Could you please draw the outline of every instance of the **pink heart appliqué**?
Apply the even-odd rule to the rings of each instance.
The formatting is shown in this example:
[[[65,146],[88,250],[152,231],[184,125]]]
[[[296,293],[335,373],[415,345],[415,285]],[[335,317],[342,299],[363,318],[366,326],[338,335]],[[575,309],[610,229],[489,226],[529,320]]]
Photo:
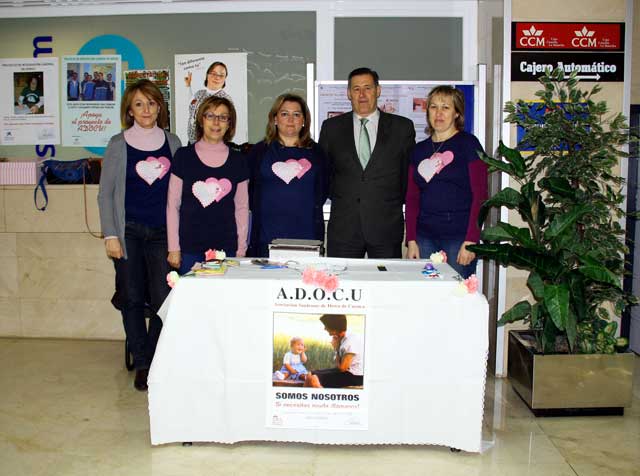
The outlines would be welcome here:
[[[444,151],[446,152],[432,154],[432,159],[440,160],[440,166],[437,168],[436,173],[440,173],[443,169],[453,161],[454,155],[452,151]]]
[[[232,190],[232,184],[228,179],[224,178],[219,180],[215,178],[209,178],[204,181],[197,181],[192,186],[192,192],[197,199],[199,200],[203,207],[206,207],[215,201],[218,202]]]
[[[307,171],[311,169],[311,165],[310,161],[304,158],[298,160],[294,159],[289,159],[285,162],[275,162],[272,166],[272,170],[276,176],[277,176],[287,184],[289,184],[296,176],[299,180]]]
[[[454,160],[454,154],[450,151],[445,151],[447,152],[433,154],[430,158],[425,159],[420,162],[418,166],[418,172],[428,184],[434,175],[439,173]]]
[[[163,156],[158,158],[150,156],[145,160],[140,161],[135,165],[136,172],[148,185],[152,185],[154,181],[162,179],[170,169],[171,164],[169,160]]]

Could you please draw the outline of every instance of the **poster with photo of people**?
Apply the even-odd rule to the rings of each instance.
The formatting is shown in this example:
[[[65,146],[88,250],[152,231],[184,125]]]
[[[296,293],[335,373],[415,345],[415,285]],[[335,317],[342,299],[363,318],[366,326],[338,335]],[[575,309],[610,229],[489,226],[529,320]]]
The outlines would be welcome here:
[[[0,59],[0,128],[0,145],[19,145],[60,144],[59,130],[58,59],[50,57],[41,59],[26,58],[22,59]]]
[[[120,97],[121,93],[119,85],[121,74],[121,57],[117,55],[80,55],[62,57],[62,70],[67,80],[62,87],[62,138],[64,146],[95,147],[105,147],[112,136],[120,131]]]
[[[129,85],[133,84],[142,79],[147,79],[154,83],[160,90],[167,106],[169,121],[166,129],[170,129],[171,119],[171,99],[170,78],[171,76],[169,68],[164,68],[162,69],[150,69],[130,70],[124,71],[124,83],[125,90]]]
[[[266,427],[273,428],[326,429],[364,430],[368,428],[369,389],[366,383],[365,355],[372,349],[365,349],[367,302],[367,291],[361,287],[346,286],[330,291],[307,285],[286,285],[280,282],[272,288],[271,294],[275,297],[272,307],[272,353],[266,378],[268,387],[267,398]]]
[[[175,74],[174,83],[175,105],[175,132],[180,138],[183,144],[195,142],[195,115],[200,104],[208,97],[213,95],[229,99],[236,109],[237,121],[233,142],[240,144],[247,142],[248,138],[247,77],[247,53],[205,53],[203,54],[185,54],[175,55]]]

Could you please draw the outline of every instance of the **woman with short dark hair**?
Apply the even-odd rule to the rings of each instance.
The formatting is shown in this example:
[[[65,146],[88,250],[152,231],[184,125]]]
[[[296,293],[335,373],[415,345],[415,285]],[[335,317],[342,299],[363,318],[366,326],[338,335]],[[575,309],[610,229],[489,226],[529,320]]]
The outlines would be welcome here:
[[[229,99],[211,96],[204,100],[196,114],[196,143],[177,150],[170,180],[167,207],[168,239],[168,262],[183,274],[189,271],[195,263],[205,261],[205,252],[209,249],[224,251],[229,257],[245,255],[247,244],[248,214],[248,183],[249,173],[245,156],[229,148],[227,144],[233,139],[237,120],[235,108]]]

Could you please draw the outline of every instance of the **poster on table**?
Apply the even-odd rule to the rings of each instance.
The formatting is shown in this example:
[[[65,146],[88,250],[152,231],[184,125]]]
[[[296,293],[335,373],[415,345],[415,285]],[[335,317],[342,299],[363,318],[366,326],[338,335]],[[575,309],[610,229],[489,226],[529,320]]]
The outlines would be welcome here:
[[[39,59],[30,58],[8,59],[0,59],[0,128],[0,145],[21,145],[60,144],[59,103],[59,69],[58,58],[48,57]]]
[[[465,97],[465,128],[468,132],[475,133],[473,120],[475,87],[473,83],[411,82],[404,81],[400,82],[386,81],[380,81],[381,94],[378,100],[378,107],[381,111],[403,116],[413,121],[416,133],[416,142],[428,138],[425,129],[427,124],[426,115],[426,97],[433,88],[441,84],[449,84],[461,90]],[[347,81],[341,81],[317,82],[316,88],[317,116],[315,121],[317,129],[315,137],[319,137],[319,133],[323,120],[351,111],[352,107],[347,95]]]
[[[190,142],[190,135],[193,140],[194,117],[201,100],[211,94],[205,83],[207,79],[207,71],[215,62],[221,62],[226,66],[227,74],[223,87],[219,90],[218,94],[230,98],[236,110],[237,120],[235,135],[232,141],[240,145],[248,140],[247,76],[247,53],[205,53],[203,54],[187,54],[175,55],[175,75],[174,79],[175,111],[176,124],[175,131],[185,145]]]
[[[170,78],[170,71],[168,67],[163,69],[156,69],[132,70],[124,71],[125,89],[130,85],[135,83],[141,79],[145,79],[149,80],[155,84],[161,92],[167,106],[169,122],[168,120],[167,130],[170,128],[171,118],[171,101]]]
[[[264,370],[267,383],[266,426],[271,428],[352,430],[364,430],[368,428],[369,389],[367,385],[365,362],[365,353],[375,351],[365,346],[368,299],[367,288],[347,282],[331,292],[319,287],[299,283],[275,282],[271,289],[273,299],[269,318],[272,322],[272,351],[269,368]],[[350,375],[336,375],[340,363],[347,365]],[[341,322],[347,330],[337,331],[334,327],[341,327]]]
[[[62,88],[62,141],[64,146],[87,147],[102,147],[106,146],[110,138],[121,131],[120,116],[120,100],[121,93],[119,83],[121,76],[121,55],[78,55],[62,57],[62,70],[66,78],[65,83]]]

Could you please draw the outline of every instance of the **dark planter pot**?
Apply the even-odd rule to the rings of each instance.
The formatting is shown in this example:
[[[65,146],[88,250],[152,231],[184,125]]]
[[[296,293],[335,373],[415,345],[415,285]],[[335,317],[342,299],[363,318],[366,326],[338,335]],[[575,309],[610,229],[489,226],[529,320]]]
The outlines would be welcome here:
[[[535,339],[530,331],[510,331],[508,353],[508,377],[514,389],[536,416],[600,414],[624,414],[624,407],[631,406],[634,363],[634,354],[630,352],[614,354],[557,354],[543,355],[535,352]]]

